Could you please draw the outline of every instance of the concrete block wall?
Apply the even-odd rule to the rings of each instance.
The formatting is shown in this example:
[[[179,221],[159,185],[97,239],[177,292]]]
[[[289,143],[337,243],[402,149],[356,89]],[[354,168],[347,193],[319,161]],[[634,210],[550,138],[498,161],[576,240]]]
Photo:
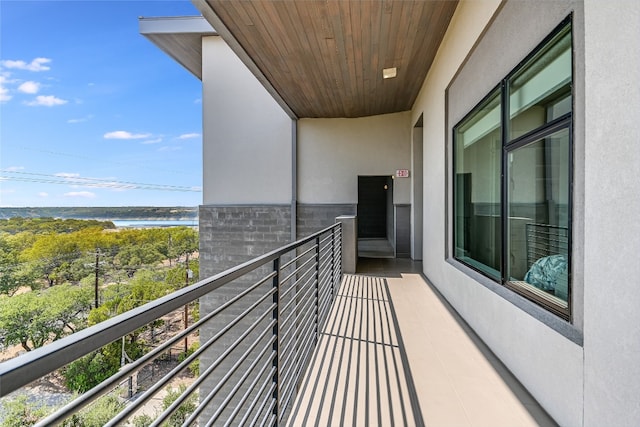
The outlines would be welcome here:
[[[201,277],[208,277],[226,270],[291,242],[291,211],[289,205],[253,205],[219,206],[200,206],[199,214],[200,228],[200,263]],[[297,229],[298,239],[334,224],[339,215],[355,215],[356,204],[318,204],[316,205],[299,205],[297,211]],[[211,312],[256,282],[270,272],[270,265],[255,274],[246,276],[200,299],[200,309],[201,317]],[[216,317],[200,330],[200,342],[204,343],[253,303],[272,285],[268,282],[237,304],[235,304]],[[206,369],[256,320],[257,314],[263,312],[272,302],[268,299],[256,309],[256,314],[249,316],[226,333],[214,350],[205,351],[201,357],[201,373]],[[258,333],[255,333],[229,357],[229,362],[223,363],[211,373],[209,379],[204,382],[200,390],[202,400],[214,386],[232,367],[233,363],[257,337]],[[211,416],[229,391],[230,387],[225,387],[211,403],[211,409],[203,412],[203,420]],[[246,370],[246,366],[258,356],[253,354],[228,383],[233,384]],[[264,330],[261,324],[256,330]],[[244,389],[238,394],[243,395]],[[267,318],[265,324],[271,319]]]
[[[226,270],[289,243],[291,239],[291,211],[289,205],[240,205],[238,206],[201,206],[199,210],[200,262],[201,277],[208,277]],[[200,312],[202,317],[211,312],[257,282],[271,271],[271,264],[253,274],[247,275],[200,299]],[[211,350],[204,352],[200,359],[200,370],[201,374],[263,313],[270,308],[272,298],[266,298],[254,311],[226,333]],[[200,343],[206,342],[251,305],[271,287],[271,281],[267,281],[256,290],[215,317],[200,329]],[[249,337],[225,361],[212,371],[210,376],[202,385],[200,391],[200,399],[204,399],[218,381],[230,371],[235,362],[259,336],[271,319],[268,315]],[[243,375],[271,336],[267,334],[261,341],[245,363],[236,371],[223,389],[215,395],[208,409],[203,412],[203,420],[211,417],[224,398],[228,396],[233,384]],[[229,406],[232,410],[246,390],[242,388]],[[246,384],[250,383],[255,376],[251,376]],[[259,362],[259,366],[268,362]]]
[[[297,209],[297,238],[300,239],[335,223],[336,218],[343,215],[356,215],[356,204],[298,204]]]
[[[291,212],[289,205],[243,205],[241,206],[201,206],[199,210],[200,226],[200,250],[201,276],[206,277],[225,270],[290,242]]]

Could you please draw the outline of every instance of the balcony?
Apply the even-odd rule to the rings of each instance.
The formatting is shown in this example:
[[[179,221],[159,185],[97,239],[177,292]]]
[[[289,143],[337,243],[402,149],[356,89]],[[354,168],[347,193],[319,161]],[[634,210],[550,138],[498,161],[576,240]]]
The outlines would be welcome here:
[[[338,224],[153,302],[0,365],[0,396],[23,392],[30,383],[103,346],[116,341],[200,298],[202,308],[210,295],[218,294],[224,302],[206,310],[198,321],[154,347],[139,359],[124,364],[117,374],[48,415],[36,425],[50,425],[62,422],[106,395],[116,396],[123,408],[104,425],[141,425],[140,416],[147,416],[145,425],[237,425],[369,425],[550,426],[556,424],[420,274],[421,264],[401,259],[360,259],[357,274],[342,274],[342,227]],[[151,383],[137,387],[139,373],[162,362],[170,366]],[[199,336],[200,348],[181,361],[173,359],[186,337]],[[180,395],[163,408],[158,404],[181,377]],[[200,362],[199,375],[184,380],[184,373],[195,360]]]

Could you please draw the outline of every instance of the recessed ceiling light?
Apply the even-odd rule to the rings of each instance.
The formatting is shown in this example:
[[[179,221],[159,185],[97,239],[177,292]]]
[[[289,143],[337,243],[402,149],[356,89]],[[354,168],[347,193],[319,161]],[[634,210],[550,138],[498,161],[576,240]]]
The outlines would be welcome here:
[[[383,77],[384,79],[395,78],[397,75],[397,68],[395,67],[391,67],[393,68],[386,68],[382,70]]]

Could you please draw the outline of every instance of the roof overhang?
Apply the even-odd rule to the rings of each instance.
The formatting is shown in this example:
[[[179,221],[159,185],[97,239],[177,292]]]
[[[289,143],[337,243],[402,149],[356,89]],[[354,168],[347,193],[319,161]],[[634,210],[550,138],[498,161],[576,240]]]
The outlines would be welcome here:
[[[208,21],[203,16],[191,16],[187,17],[139,17],[139,32],[172,58],[183,66],[200,80],[202,80],[202,46],[201,37],[206,36],[217,35],[217,33]]]
[[[406,111],[412,108],[436,54],[457,5],[458,0],[255,0],[239,1],[217,0],[191,0],[200,12],[291,117],[358,117]],[[395,68],[395,77],[383,78],[383,69]]]

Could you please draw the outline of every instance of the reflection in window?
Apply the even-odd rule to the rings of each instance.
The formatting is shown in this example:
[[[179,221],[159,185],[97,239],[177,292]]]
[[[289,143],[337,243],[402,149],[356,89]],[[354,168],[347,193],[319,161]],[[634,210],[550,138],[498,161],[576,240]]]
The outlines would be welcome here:
[[[498,90],[489,99],[473,111],[457,128],[455,139],[455,207],[455,257],[495,278],[500,278],[500,179],[501,145],[500,118],[500,98]]]
[[[513,77],[508,80],[509,90],[509,141],[517,138],[571,111],[571,84],[572,80],[571,55],[571,35],[570,26],[561,31],[550,41],[546,47],[531,58]]]
[[[550,135],[509,152],[507,168],[508,192],[508,253],[507,264],[509,281],[520,286],[528,285],[531,292],[544,291],[539,295],[567,308],[568,296],[568,243],[570,190],[569,171],[570,154],[569,133],[568,129],[564,128]]]

